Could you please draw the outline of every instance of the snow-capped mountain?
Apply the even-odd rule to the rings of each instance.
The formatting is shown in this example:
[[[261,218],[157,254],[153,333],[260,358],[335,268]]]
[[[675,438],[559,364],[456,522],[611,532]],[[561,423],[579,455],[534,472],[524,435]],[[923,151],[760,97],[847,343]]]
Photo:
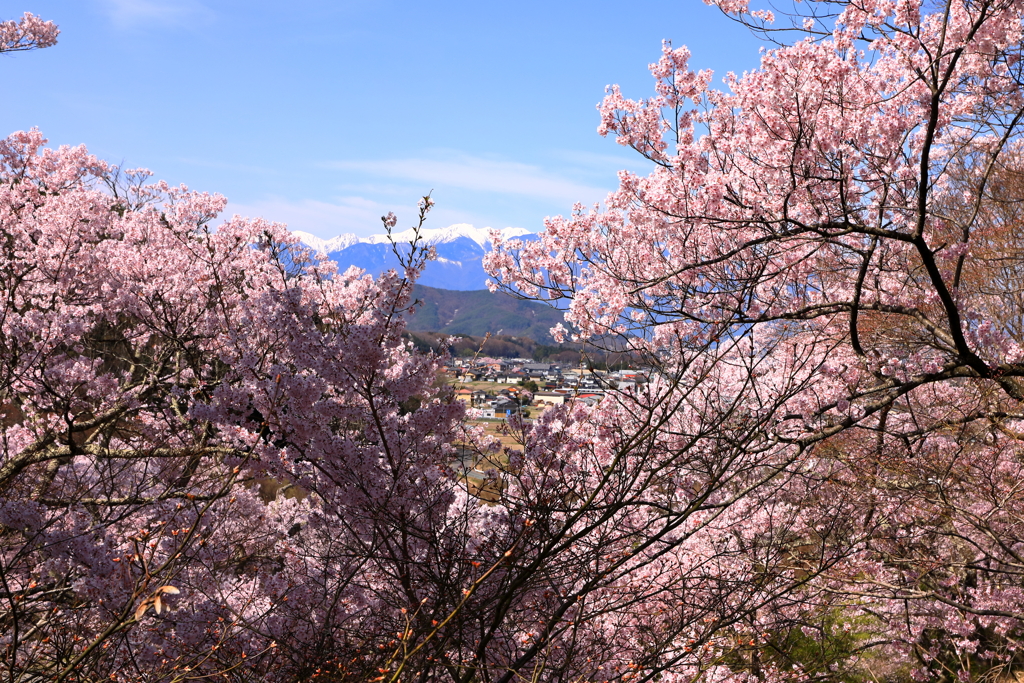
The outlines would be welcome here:
[[[331,240],[325,240],[309,233],[301,231],[293,231],[293,234],[299,238],[303,244],[319,252],[328,253],[339,251],[360,242],[360,238],[353,234],[343,234],[330,239]]]
[[[491,228],[477,228],[470,224],[462,223],[436,229],[423,229],[420,234],[427,244],[433,245],[452,242],[462,237],[469,238],[483,248],[487,249],[490,239]],[[327,240],[302,231],[292,231],[305,245],[328,254],[342,250],[357,243],[378,244],[389,244],[389,238],[385,233],[362,238],[350,233],[343,234]],[[530,234],[526,229],[508,227],[499,231],[502,238],[508,239]],[[393,233],[391,237],[395,242],[409,242],[413,237],[415,231],[411,228],[404,231]]]
[[[469,238],[486,250],[489,246],[491,228],[476,228],[469,224],[455,224],[445,228],[421,230],[421,235],[427,244],[435,245],[451,243],[461,238]],[[531,233],[525,229],[509,227],[499,231],[502,238],[507,239],[523,236]],[[407,242],[413,238],[414,232],[412,228],[391,235],[395,242]],[[370,243],[379,244],[385,244],[390,243],[386,235],[375,235],[365,239]]]
[[[487,276],[482,267],[482,258],[490,248],[490,228],[476,228],[469,224],[456,224],[443,228],[422,230],[421,235],[428,245],[433,245],[439,257],[428,264],[418,283],[430,287],[455,290],[476,290],[484,288]],[[352,234],[345,234],[326,240],[301,231],[293,231],[303,244],[337,262],[341,270],[354,265],[374,275],[398,265],[387,235],[380,234],[362,238]],[[534,239],[535,235],[522,228],[506,228],[498,232],[505,239],[517,238]],[[396,244],[408,243],[413,237],[413,229],[391,234],[391,238]]]

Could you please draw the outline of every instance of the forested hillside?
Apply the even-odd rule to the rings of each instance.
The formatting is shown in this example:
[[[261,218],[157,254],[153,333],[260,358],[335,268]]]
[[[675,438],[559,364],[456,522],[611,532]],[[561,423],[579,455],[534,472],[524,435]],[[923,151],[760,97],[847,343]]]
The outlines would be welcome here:
[[[487,334],[526,337],[539,343],[554,343],[549,332],[552,327],[564,322],[564,312],[538,302],[521,300],[503,292],[491,292],[487,290],[455,291],[416,285],[413,289],[413,297],[422,303],[408,319],[407,326],[410,331],[426,331],[482,337]]]

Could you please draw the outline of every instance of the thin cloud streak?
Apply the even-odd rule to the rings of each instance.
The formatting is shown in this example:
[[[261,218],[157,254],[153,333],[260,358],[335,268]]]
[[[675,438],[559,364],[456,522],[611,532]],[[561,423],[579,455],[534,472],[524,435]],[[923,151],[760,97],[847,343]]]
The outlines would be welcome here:
[[[363,237],[384,232],[379,217],[394,210],[403,225],[415,219],[417,211],[413,202],[423,193],[432,190],[437,204],[429,219],[431,227],[467,222],[477,227],[511,227],[518,224],[529,229],[541,229],[541,217],[568,209],[577,202],[584,204],[598,202],[606,197],[611,187],[599,187],[576,179],[605,173],[587,173],[597,166],[613,166],[605,159],[599,164],[587,164],[594,159],[581,159],[575,168],[562,167],[551,169],[525,163],[479,157],[451,151],[441,151],[413,157],[378,160],[348,160],[319,163],[316,167],[337,172],[335,189],[338,195],[327,200],[287,197],[274,194],[230,204],[227,211],[289,224],[290,229],[303,231],[328,239],[347,232]],[[615,184],[616,177],[609,171],[609,185]]]
[[[467,156],[450,159],[409,158],[373,161],[337,161],[324,164],[327,168],[419,182],[433,187],[446,186],[477,191],[530,196],[551,200],[567,205],[577,202],[587,203],[603,199],[610,189],[586,185],[545,171],[539,167],[517,162],[498,161]]]

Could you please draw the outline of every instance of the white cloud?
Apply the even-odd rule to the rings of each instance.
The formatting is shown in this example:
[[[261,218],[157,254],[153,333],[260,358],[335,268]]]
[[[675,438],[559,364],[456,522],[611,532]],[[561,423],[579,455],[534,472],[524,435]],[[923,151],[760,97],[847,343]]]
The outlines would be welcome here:
[[[434,188],[446,186],[477,191],[530,196],[555,201],[570,207],[576,201],[587,203],[602,200],[610,189],[587,185],[547,171],[537,166],[517,162],[501,161],[465,155],[450,155],[443,159],[416,158],[364,161],[341,161],[329,162],[324,165],[332,169],[357,172],[383,177],[415,181]]]
[[[247,217],[262,217],[271,221],[286,223],[293,230],[300,230],[328,238],[343,233],[353,233],[363,236],[383,231],[380,217],[390,209],[374,201],[360,197],[344,197],[335,203],[309,199],[293,200],[277,197],[270,197],[247,203],[230,202],[223,215],[228,216],[238,214]]]
[[[525,163],[466,155],[448,149],[404,158],[324,162],[318,166],[338,172],[331,196],[328,200],[270,196],[229,204],[227,213],[263,217],[324,239],[347,233],[365,237],[383,232],[380,217],[392,210],[399,218],[399,230],[415,224],[418,213],[415,203],[424,192],[432,190],[437,204],[428,218],[427,227],[432,229],[459,223],[471,224],[479,228],[503,228],[520,226],[530,230],[541,230],[541,217],[566,211],[576,202],[590,204],[603,200],[616,183],[613,170],[607,172],[609,186],[604,187],[579,179],[605,175],[594,171],[595,159],[576,159],[576,168],[568,168],[563,164],[553,170]],[[603,159],[604,165],[613,168],[608,159]]]
[[[113,23],[120,28],[128,28],[150,23],[169,24],[180,24],[200,20],[205,21],[212,18],[214,12],[197,0],[100,0],[100,3]]]

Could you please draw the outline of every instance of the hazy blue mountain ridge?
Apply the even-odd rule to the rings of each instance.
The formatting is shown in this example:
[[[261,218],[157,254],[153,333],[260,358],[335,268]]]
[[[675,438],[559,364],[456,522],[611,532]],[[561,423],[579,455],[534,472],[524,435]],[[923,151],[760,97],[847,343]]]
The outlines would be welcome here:
[[[438,258],[428,263],[418,282],[421,286],[463,291],[484,289],[487,277],[481,261],[490,248],[487,229],[478,229],[466,224],[457,224],[446,228],[422,231],[423,238],[436,249]],[[342,235],[327,241],[304,232],[294,231],[295,235],[308,247],[326,253],[327,257],[336,262],[341,272],[351,266],[356,266],[375,276],[388,269],[398,267],[398,261],[385,235],[376,235],[366,238],[359,238],[353,235]],[[536,235],[519,228],[506,228],[500,232],[507,238],[536,239]],[[392,235],[400,249],[408,249],[408,241],[412,236],[410,230]]]
[[[440,229],[424,230],[421,237],[434,248],[438,257],[427,264],[415,287],[413,295],[420,303],[408,320],[408,330],[415,332],[435,332],[443,334],[482,337],[487,334],[527,338],[545,344],[553,343],[548,330],[564,320],[562,312],[540,303],[520,300],[503,293],[493,293],[484,289],[487,277],[481,261],[490,248],[489,230],[460,224]],[[344,234],[327,240],[296,231],[303,244],[336,262],[341,272],[353,265],[375,276],[386,270],[400,267],[391,243],[385,234],[362,238]],[[411,230],[392,235],[399,252],[408,253]],[[500,232],[507,238],[536,239],[536,235],[517,228],[508,228]]]

